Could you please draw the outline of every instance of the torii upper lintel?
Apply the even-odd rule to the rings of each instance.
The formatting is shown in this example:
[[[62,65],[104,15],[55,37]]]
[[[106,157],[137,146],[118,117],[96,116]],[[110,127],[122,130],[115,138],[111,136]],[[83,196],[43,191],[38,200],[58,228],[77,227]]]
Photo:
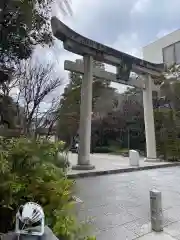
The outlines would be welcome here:
[[[63,23],[56,17],[52,17],[51,21],[52,29],[54,36],[58,39],[64,42],[64,48],[72,52],[83,56],[88,54],[92,56],[95,60],[99,61],[116,66],[119,69],[117,74],[121,77],[119,78],[128,80],[131,70],[137,73],[146,74],[150,74],[153,76],[159,76],[164,70],[164,64],[157,64],[146,61],[135,57],[102,44],[87,38],[81,35],[74,31]]]

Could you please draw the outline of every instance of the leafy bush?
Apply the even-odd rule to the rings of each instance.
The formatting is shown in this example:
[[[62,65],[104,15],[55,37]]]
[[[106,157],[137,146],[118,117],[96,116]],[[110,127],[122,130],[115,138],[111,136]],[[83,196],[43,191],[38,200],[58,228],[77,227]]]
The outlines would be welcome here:
[[[95,147],[93,150],[94,153],[108,153],[112,152],[110,148],[107,146],[103,146],[99,147]]]
[[[127,149],[123,149],[116,146],[99,146],[101,147],[97,147],[92,151],[95,153],[111,153],[120,155],[127,156],[129,155],[129,150]]]
[[[157,148],[158,154],[162,159],[167,160],[174,161],[178,161],[180,158],[180,142],[179,135],[180,131],[179,124],[179,119],[176,112],[174,110],[170,109],[162,109],[158,111],[155,111],[156,135]]]
[[[122,155],[129,155],[129,150],[124,148],[121,148],[117,146],[110,146],[110,148],[108,149],[110,149],[112,153]]]
[[[60,238],[66,240],[78,239],[78,235],[81,227],[72,212],[75,203],[72,199],[72,195],[74,182],[66,178],[64,170],[66,166],[62,166],[62,162],[59,161],[57,155],[59,151],[62,151],[63,147],[63,142],[53,143],[41,140],[41,141],[26,139],[27,138],[13,139],[5,139],[1,138],[0,141],[0,232],[6,232],[14,229],[15,214],[17,211],[18,207],[28,201],[33,201],[39,203],[44,209],[46,217],[46,223],[53,229],[55,234]],[[61,154],[61,161],[63,157]],[[61,165],[62,168],[58,167]]]

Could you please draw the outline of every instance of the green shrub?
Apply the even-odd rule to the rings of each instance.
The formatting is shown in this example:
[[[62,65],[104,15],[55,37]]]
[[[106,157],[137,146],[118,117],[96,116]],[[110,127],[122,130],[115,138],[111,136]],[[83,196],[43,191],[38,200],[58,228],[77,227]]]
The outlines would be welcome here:
[[[39,203],[44,209],[46,217],[46,223],[53,229],[55,234],[62,239],[67,240],[78,239],[78,231],[80,231],[81,227],[76,218],[72,213],[75,204],[72,200],[72,195],[74,182],[66,178],[64,168],[57,157],[57,153],[63,149],[63,142],[53,143],[42,140],[40,141],[23,138],[17,139],[5,139],[1,138],[0,141],[0,232],[6,232],[14,229],[15,214],[17,211],[18,207],[28,201],[33,201]],[[61,154],[61,161],[63,157]],[[67,158],[64,162],[66,163]],[[62,168],[58,167],[61,165]]]
[[[103,146],[99,147],[95,147],[93,150],[94,153],[108,153],[112,152],[110,148],[107,146]]]
[[[128,149],[117,147],[119,146],[110,146],[111,153],[112,152],[118,154],[122,154],[130,152],[128,150]]]
[[[180,157],[180,141],[179,136],[178,136],[180,131],[179,124],[179,118],[174,110],[170,109],[161,109],[163,110],[155,111],[156,134],[157,150],[158,154],[162,159],[166,160],[175,161],[179,161]]]

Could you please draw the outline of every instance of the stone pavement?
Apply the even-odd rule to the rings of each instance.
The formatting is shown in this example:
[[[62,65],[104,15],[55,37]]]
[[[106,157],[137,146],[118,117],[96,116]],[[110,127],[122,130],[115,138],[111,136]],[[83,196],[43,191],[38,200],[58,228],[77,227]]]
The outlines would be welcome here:
[[[173,237],[168,234],[163,232],[162,233],[158,233],[152,232],[139,238],[136,239],[141,240],[174,240],[177,239]]]
[[[173,239],[180,240],[180,167],[173,167],[167,168],[127,173],[116,174],[86,178],[76,179],[77,191],[76,195],[84,202],[79,206],[80,210],[78,211],[80,220],[84,220],[89,222],[91,226],[91,233],[96,235],[98,240],[126,240],[126,239],[130,240],[134,239],[147,240],[151,239],[158,240],[162,239],[167,240]],[[164,221],[163,219],[164,232],[159,234],[151,233],[150,218],[150,208],[149,191],[154,188],[160,190],[162,193],[162,198]]]
[[[160,162],[161,161],[155,162],[145,162],[143,157],[140,158],[140,166],[138,167],[133,167],[129,166],[129,158],[118,155],[106,154],[91,154],[91,160],[90,158],[91,164],[95,166],[95,169],[91,170],[74,170],[70,169],[68,173],[69,176],[73,178],[102,175],[107,174],[111,174],[125,172],[129,172],[149,169],[166,167],[179,165],[180,163]],[[70,151],[69,155],[69,159],[72,167],[72,165],[77,165],[77,154],[72,154]]]

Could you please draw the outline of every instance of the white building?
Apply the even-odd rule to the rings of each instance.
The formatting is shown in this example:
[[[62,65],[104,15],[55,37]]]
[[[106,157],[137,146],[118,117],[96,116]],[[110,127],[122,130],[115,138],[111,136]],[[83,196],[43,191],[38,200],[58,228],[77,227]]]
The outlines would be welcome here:
[[[156,63],[161,63],[163,62],[168,65],[166,66],[170,66],[173,64],[180,64],[180,30],[177,30],[167,35],[148,45],[144,47],[143,48],[143,58],[148,61]]]

